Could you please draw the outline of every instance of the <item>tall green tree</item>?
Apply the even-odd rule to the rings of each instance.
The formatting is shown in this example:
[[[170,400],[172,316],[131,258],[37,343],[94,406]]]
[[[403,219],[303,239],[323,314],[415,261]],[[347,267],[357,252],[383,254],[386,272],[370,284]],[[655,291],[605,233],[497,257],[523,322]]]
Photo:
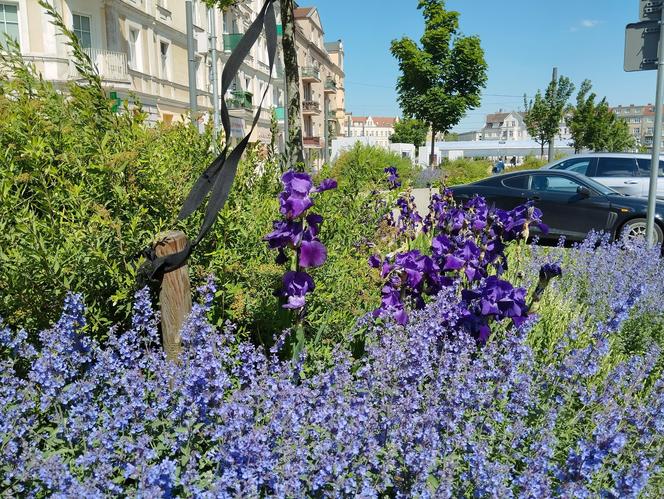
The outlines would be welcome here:
[[[544,145],[550,143],[558,132],[566,110],[569,109],[568,102],[575,88],[570,79],[564,76],[560,76],[558,80],[550,82],[543,96],[539,89],[535,96],[535,99],[530,101],[524,96],[525,118],[526,127],[530,136],[540,144],[541,148],[541,156],[544,156]]]
[[[413,118],[405,118],[395,124],[394,128],[394,132],[390,139],[392,143],[414,144],[416,155],[419,153],[419,147],[425,144],[429,126],[426,122]]]
[[[596,94],[591,91],[592,87],[590,80],[584,80],[576,97],[576,107],[572,109],[568,119],[567,124],[571,134],[575,153],[579,153],[582,150],[589,147],[591,140],[590,132],[595,118],[595,112],[596,106],[595,104]]]
[[[585,80],[582,84],[576,99],[576,107],[571,110],[567,123],[572,135],[574,147],[577,153],[584,149],[589,149],[594,151],[619,152],[633,150],[636,145],[634,137],[630,133],[629,128],[626,122],[618,118],[611,110],[606,99],[602,99],[599,103],[595,103],[596,95],[592,90],[592,86],[590,80]]]
[[[405,115],[412,116],[429,124],[432,134],[430,164],[433,166],[436,132],[445,133],[460,121],[468,111],[481,105],[480,92],[485,87],[487,79],[487,66],[479,38],[475,36],[463,36],[459,34],[459,12],[445,10],[445,0],[419,0],[418,9],[422,10],[425,23],[424,34],[420,40],[421,46],[408,37],[393,41],[391,45],[391,53],[398,60],[401,73],[397,83],[400,105]]]

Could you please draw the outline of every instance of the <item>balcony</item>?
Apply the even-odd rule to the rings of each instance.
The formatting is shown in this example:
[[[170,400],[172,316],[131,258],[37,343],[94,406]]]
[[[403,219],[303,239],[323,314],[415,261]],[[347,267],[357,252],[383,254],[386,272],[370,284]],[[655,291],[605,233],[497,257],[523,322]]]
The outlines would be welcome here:
[[[303,103],[303,114],[306,115],[316,115],[320,114],[320,106],[319,102],[310,100],[305,100]]]
[[[301,78],[303,82],[321,82],[319,69],[312,67],[302,67],[302,74]]]
[[[336,111],[331,111],[333,110],[327,112],[327,119],[330,121],[335,121],[337,120]]]
[[[253,111],[253,104],[252,100],[253,96],[250,92],[236,91],[231,93],[232,97],[226,99],[226,103],[229,110],[246,110]]]
[[[327,78],[325,82],[325,84],[324,89],[325,93],[332,93],[332,94],[337,92],[337,85],[335,80],[331,78]]]
[[[275,111],[276,120],[281,122],[285,121],[285,108],[283,107],[276,107],[274,111]]]
[[[320,148],[321,146],[321,138],[319,137],[310,136],[308,137],[303,137],[303,146],[306,148]]]
[[[229,53],[233,51],[237,46],[243,35],[242,33],[223,33],[223,42],[224,52]]]
[[[123,82],[129,82],[129,78],[127,58],[126,54],[122,52],[116,52],[102,49],[92,48],[85,48],[84,51],[90,58],[93,64],[97,69],[101,78],[108,81]],[[70,73],[73,79],[81,77],[72,61],[70,64]]]

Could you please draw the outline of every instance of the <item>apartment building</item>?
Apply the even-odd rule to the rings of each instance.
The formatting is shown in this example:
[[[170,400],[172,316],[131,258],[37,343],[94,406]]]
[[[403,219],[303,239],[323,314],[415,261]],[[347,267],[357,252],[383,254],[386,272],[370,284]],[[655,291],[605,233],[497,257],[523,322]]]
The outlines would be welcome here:
[[[356,116],[349,115],[346,130],[346,136],[351,137],[369,137],[376,138],[378,144],[384,147],[388,147],[390,143],[389,139],[394,133],[394,125],[398,122],[398,118],[394,117],[388,117]]]
[[[189,97],[185,16],[185,3],[180,0],[51,0],[55,8],[78,37],[82,46],[97,67],[108,89],[122,99],[138,99],[151,120],[172,121],[186,114],[189,107]],[[25,58],[32,61],[45,78],[57,85],[80,78],[70,58],[70,51],[65,39],[51,23],[49,17],[35,0],[0,0],[0,12],[4,17],[0,30],[17,38]],[[201,0],[193,0],[196,43],[196,61],[198,104],[202,110],[210,110],[212,105],[208,73],[208,48],[207,11]]]
[[[344,56],[344,49],[341,41],[324,43],[324,32],[319,14],[315,7],[303,7],[295,9],[296,31],[296,45],[300,75],[300,90],[302,99],[303,135],[305,158],[310,165],[318,166],[330,158],[332,138],[340,134],[342,125],[345,121]]]
[[[638,146],[643,146],[651,149],[653,145],[654,133],[655,106],[649,103],[645,105],[634,105],[624,106],[620,105],[612,108],[617,117],[627,122],[631,134],[635,137]],[[661,144],[664,145],[664,140]]]
[[[189,90],[185,0],[50,0],[68,25],[78,36],[82,45],[98,68],[107,89],[121,99],[138,100],[151,121],[173,121],[187,118],[189,111]],[[298,58],[301,68],[305,147],[316,151],[315,156],[323,158],[331,137],[338,135],[345,117],[344,70],[344,49],[341,41],[325,44],[319,15],[315,8],[298,8],[296,13]],[[265,36],[263,33],[241,67],[225,97],[231,118],[231,137],[241,137],[248,131],[263,93],[267,91],[258,125],[251,140],[268,143],[271,139],[271,119],[274,111],[280,124],[280,139],[283,143],[285,88],[282,51],[280,42],[276,66],[270,74]],[[19,41],[22,52],[47,79],[61,85],[80,77],[71,61],[69,48],[36,0],[0,0],[0,34],[7,33]],[[244,0],[225,12],[214,10],[217,35],[218,75],[262,6],[264,0]],[[211,65],[208,11],[202,0],[192,0],[196,59],[197,103],[200,112],[209,113],[213,107],[210,74]]]

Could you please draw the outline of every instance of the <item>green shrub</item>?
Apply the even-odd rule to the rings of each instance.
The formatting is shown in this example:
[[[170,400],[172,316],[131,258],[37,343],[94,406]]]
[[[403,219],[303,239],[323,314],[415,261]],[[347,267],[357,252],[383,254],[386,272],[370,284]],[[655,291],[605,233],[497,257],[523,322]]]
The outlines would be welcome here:
[[[492,163],[487,160],[478,160],[467,158],[461,158],[451,161],[446,161],[441,166],[444,176],[446,185],[451,186],[474,182],[490,176],[491,174]]]
[[[332,167],[330,173],[333,177],[339,179],[342,186],[350,186],[357,192],[365,190],[381,189],[385,187],[384,178],[384,168],[391,166],[396,167],[404,188],[411,185],[419,169],[412,162],[409,158],[403,158],[397,154],[378,147],[356,143],[353,148],[341,154]]]
[[[129,298],[134,290],[137,255],[159,231],[172,227],[190,181],[209,160],[210,137],[182,124],[149,128],[144,123],[145,115],[139,110],[114,113],[98,78],[88,64],[85,85],[68,85],[66,94],[56,90],[53,85],[37,76],[33,68],[25,64],[15,48],[3,56],[0,84],[0,242],[0,315],[10,324],[21,324],[30,328],[43,327],[56,317],[67,289],[83,293],[90,307],[90,318],[93,329],[128,317]]]

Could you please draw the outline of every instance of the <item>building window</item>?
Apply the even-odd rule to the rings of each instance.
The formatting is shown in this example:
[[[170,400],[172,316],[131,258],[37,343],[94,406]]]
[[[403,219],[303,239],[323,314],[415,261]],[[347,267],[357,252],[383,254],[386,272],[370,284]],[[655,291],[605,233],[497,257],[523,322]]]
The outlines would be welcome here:
[[[18,42],[19,38],[18,9],[16,5],[0,3],[0,34],[2,38],[0,41],[0,45],[4,45],[5,35],[6,35]]]
[[[634,135],[636,136],[640,135],[640,128],[635,128],[634,131]]]
[[[91,21],[90,17],[76,14],[73,14],[73,31],[76,35],[82,48],[91,48]]]
[[[129,68],[136,70],[141,70],[141,58],[140,35],[140,31],[137,29],[130,28],[128,32],[128,41],[129,47],[128,58]]]
[[[169,52],[170,46],[168,42],[160,41],[160,60],[161,74],[161,78],[166,80],[169,79],[170,74],[169,69]]]

